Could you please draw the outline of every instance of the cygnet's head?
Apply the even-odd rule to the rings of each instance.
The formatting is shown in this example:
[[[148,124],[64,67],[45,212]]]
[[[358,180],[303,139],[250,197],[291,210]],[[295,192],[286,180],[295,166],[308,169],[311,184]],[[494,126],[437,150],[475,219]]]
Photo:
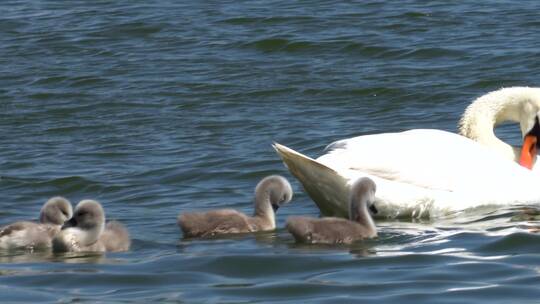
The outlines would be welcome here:
[[[69,220],[73,214],[72,206],[70,202],[66,199],[58,196],[50,199],[44,204],[40,212],[40,223],[46,224],[63,225],[65,221]]]
[[[373,214],[377,214],[378,210],[376,208],[374,204],[375,200],[376,184],[371,178],[363,177],[354,182],[351,188],[349,218],[353,221],[359,221],[359,218],[369,209]]]
[[[79,229],[87,231],[95,231],[98,235],[103,231],[105,223],[105,214],[103,209],[100,203],[96,201],[92,200],[81,200],[77,205],[74,210],[73,217],[62,226],[62,230],[71,227],[79,228]]]
[[[255,191],[256,199],[256,204],[259,199],[264,196],[268,196],[270,202],[273,210],[276,211],[280,208],[279,207],[291,201],[293,194],[292,188],[290,184],[284,177],[276,175],[271,175],[261,180],[256,187]]]

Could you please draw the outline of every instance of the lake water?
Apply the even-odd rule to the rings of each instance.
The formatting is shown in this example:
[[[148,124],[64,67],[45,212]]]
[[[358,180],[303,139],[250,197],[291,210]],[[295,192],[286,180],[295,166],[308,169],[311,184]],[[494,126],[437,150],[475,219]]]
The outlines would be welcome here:
[[[118,219],[128,226],[134,242],[131,250],[123,254],[54,256],[48,253],[0,252],[0,300],[7,302],[175,302],[198,303],[313,302],[327,303],[373,301],[408,303],[531,303],[540,301],[540,222],[537,210],[494,208],[479,208],[454,219],[413,221],[378,221],[380,238],[347,246],[298,246],[282,227],[288,215],[318,215],[318,210],[270,147],[274,140],[316,157],[329,142],[353,136],[418,128],[437,128],[453,131],[464,108],[477,96],[504,86],[522,85],[537,86],[540,68],[538,2],[534,1],[379,1],[339,2],[309,1],[43,1],[6,0],[0,6],[0,224],[37,217],[41,205],[51,196],[62,195],[74,202],[90,197],[102,202],[109,219]],[[182,240],[175,218],[181,212],[229,207],[251,213],[253,189],[260,178],[270,174],[282,174],[290,180],[296,193],[292,203],[279,210],[276,232],[201,240]],[[498,129],[498,134],[509,141],[519,141],[519,127],[511,125]]]

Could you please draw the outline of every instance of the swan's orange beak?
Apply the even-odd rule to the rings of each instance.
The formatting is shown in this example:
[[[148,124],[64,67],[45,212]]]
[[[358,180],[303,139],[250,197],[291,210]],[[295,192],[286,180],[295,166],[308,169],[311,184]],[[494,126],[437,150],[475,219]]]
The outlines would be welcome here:
[[[533,169],[532,168],[536,160],[537,152],[537,145],[536,145],[538,140],[537,136],[533,135],[526,135],[523,144],[519,163],[520,165],[529,169]]]

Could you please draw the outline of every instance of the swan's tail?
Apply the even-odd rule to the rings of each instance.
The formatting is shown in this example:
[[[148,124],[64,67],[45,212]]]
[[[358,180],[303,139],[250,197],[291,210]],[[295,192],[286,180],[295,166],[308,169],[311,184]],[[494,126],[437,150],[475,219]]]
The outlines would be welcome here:
[[[323,215],[330,216],[335,216],[348,217],[348,198],[349,188],[347,184],[347,180],[341,176],[334,170],[315,160],[278,143],[274,143],[273,146],[289,170],[301,183],[304,189],[317,205]]]

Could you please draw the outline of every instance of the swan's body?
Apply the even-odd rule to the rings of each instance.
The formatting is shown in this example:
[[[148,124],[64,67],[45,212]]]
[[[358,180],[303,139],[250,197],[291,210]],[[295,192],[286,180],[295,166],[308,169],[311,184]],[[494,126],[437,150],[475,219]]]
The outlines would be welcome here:
[[[55,236],[52,242],[52,247],[54,252],[89,252],[124,251],[129,249],[130,244],[129,235],[124,226],[120,223],[115,221],[105,224],[105,213],[100,203],[93,200],[83,200],[76,206],[73,217],[62,226],[62,230]]]
[[[40,212],[40,222],[24,221],[15,222],[0,229],[0,249],[22,249],[31,250],[41,248],[51,248],[52,239],[60,230],[62,224],[72,216],[72,210],[71,203],[63,197],[53,197],[44,204]]]
[[[42,248],[47,248],[51,247],[51,240],[61,228],[53,225],[39,223],[28,221],[19,221],[0,228],[0,249],[10,250],[13,249],[19,249],[32,250]]]
[[[101,235],[99,241],[105,246],[105,251],[110,252],[116,252],[125,251],[129,250],[131,243],[130,237],[128,231],[123,224],[117,221],[110,221],[106,224],[104,232]]]
[[[376,185],[370,178],[362,178],[355,182],[352,186],[351,196],[349,200],[349,219],[338,218],[334,217],[325,217],[320,219],[307,217],[292,217],[287,220],[286,229],[293,235],[297,242],[308,243],[336,244],[340,243],[349,244],[361,239],[377,237],[377,231],[374,223],[368,210],[373,203],[375,198]]]
[[[202,212],[184,213],[178,216],[177,222],[183,233],[184,237],[204,237],[222,234],[241,233],[275,230],[275,212],[280,206],[289,202],[292,198],[293,192],[289,183],[284,177],[274,175],[267,177],[260,181],[256,187],[255,194],[255,209],[254,216],[248,216],[242,213],[232,209],[213,210],[208,212]]]
[[[390,217],[405,217],[434,216],[486,204],[525,204],[540,201],[540,188],[536,185],[540,180],[540,175],[516,163],[515,149],[497,139],[493,132],[493,125],[506,120],[519,120],[524,135],[537,137],[538,113],[540,109],[540,89],[524,88],[513,88],[497,91],[480,98],[470,106],[461,122],[462,130],[477,141],[447,131],[418,129],[399,133],[388,133],[362,136],[338,141],[329,145],[324,155],[314,160],[279,144],[275,148],[293,175],[297,177],[311,197],[316,202],[323,214],[346,216],[347,199],[351,183],[363,176],[371,177],[378,186],[376,205],[380,215]],[[525,154],[536,155],[536,140],[532,145],[521,150],[520,162]],[[528,164],[532,167],[535,157],[529,157]],[[487,110],[491,107],[500,110]]]

